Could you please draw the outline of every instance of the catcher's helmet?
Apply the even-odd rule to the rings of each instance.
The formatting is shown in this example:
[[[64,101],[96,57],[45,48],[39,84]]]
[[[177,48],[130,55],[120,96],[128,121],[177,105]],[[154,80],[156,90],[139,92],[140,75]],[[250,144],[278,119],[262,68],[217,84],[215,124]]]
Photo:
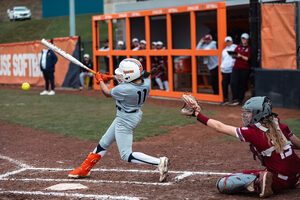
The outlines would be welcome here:
[[[144,73],[142,65],[137,59],[129,58],[122,60],[118,67],[115,71],[116,77],[117,78],[119,82],[130,82],[139,78]]]
[[[264,96],[260,97],[253,97],[246,101],[242,108],[243,111],[253,114],[252,115],[250,120],[249,118],[247,122],[247,114],[245,113],[242,114],[242,119],[245,126],[246,126],[250,123],[256,123],[263,119],[267,119],[271,114],[272,116],[272,103],[270,99],[267,97]]]

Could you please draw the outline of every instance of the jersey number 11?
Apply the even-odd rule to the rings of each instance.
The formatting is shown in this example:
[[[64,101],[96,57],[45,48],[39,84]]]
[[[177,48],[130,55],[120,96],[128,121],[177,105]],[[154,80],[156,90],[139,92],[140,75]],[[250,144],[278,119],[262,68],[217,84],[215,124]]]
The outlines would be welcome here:
[[[138,105],[141,103],[144,103],[146,99],[147,91],[147,89],[143,89],[143,100],[142,97],[142,92],[141,91],[137,91],[138,97]],[[142,102],[141,101],[142,99]]]

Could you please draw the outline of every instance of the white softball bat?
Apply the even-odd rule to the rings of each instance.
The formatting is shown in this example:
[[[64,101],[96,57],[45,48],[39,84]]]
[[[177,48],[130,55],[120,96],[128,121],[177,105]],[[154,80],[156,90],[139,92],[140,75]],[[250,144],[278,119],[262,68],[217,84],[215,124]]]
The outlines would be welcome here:
[[[97,73],[93,70],[89,68],[83,64],[78,60],[71,55],[67,53],[61,49],[49,42],[43,38],[41,41],[42,44],[52,50],[68,60],[77,65],[89,71],[94,74],[95,74]]]

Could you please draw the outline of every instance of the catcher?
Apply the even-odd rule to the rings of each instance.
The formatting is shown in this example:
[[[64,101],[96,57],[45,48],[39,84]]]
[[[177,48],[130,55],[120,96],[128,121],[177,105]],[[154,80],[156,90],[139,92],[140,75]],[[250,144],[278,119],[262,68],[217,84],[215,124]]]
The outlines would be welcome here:
[[[300,149],[300,139],[291,132],[287,125],[280,123],[278,115],[272,112],[272,105],[271,100],[267,97],[254,97],[248,100],[243,106],[242,120],[245,127],[236,127],[228,125],[214,119],[209,118],[202,114],[200,105],[196,98],[190,95],[183,95],[182,98],[186,105],[182,108],[181,113],[186,116],[192,116],[196,117],[198,121],[224,134],[239,138],[241,141],[250,143],[252,152],[259,158],[265,167],[265,170],[254,170],[238,172],[221,178],[217,181],[217,188],[220,193],[232,194],[244,191],[255,192],[259,194],[259,197],[266,197],[270,196],[277,191],[290,188],[294,188],[299,184],[300,170],[300,160],[293,149]]]

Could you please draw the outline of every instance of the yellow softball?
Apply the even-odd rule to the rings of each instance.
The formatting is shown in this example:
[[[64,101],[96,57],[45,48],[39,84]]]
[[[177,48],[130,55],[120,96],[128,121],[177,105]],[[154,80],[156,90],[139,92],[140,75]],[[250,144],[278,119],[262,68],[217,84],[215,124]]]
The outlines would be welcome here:
[[[25,90],[25,91],[30,89],[30,84],[26,82],[22,84],[22,89]]]

